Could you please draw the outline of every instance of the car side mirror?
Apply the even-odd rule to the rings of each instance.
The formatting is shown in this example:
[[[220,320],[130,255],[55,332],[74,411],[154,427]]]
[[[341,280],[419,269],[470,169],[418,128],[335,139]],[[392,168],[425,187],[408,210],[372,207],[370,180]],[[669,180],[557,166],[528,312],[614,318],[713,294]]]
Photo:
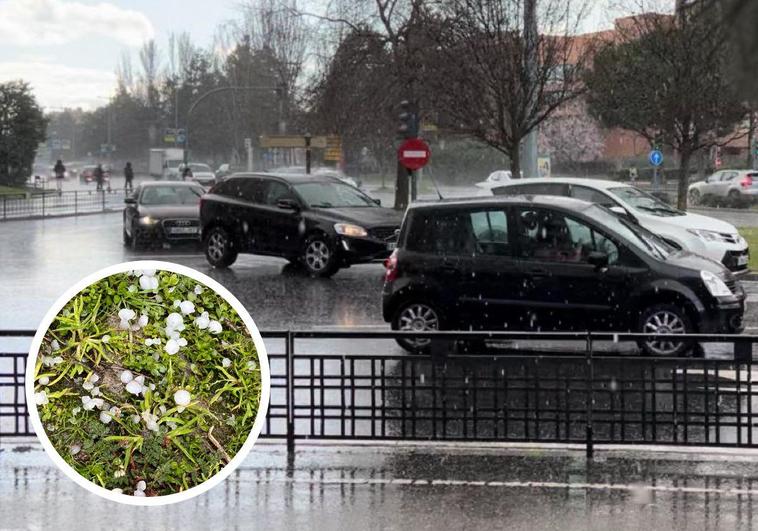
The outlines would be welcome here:
[[[609,257],[606,253],[598,251],[593,251],[588,254],[587,262],[594,267],[599,270],[607,267],[609,263]]]
[[[135,197],[125,197],[124,202],[126,204],[137,204],[137,201]]]
[[[283,209],[296,211],[300,211],[300,206],[297,200],[284,198],[277,201],[277,207]]]
[[[382,205],[381,200],[381,199],[374,198],[373,200],[376,205],[380,206]]]

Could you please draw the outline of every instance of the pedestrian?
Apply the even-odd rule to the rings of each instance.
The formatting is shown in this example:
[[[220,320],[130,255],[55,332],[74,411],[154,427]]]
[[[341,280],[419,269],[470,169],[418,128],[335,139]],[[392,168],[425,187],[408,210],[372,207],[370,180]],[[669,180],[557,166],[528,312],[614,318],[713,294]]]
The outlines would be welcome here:
[[[65,175],[66,169],[62,162],[62,160],[58,159],[54,167],[54,173],[56,181],[56,185],[58,194],[60,195],[62,194],[63,182]]]
[[[104,171],[102,166],[103,165],[99,163],[96,167],[94,171],[94,175],[97,185],[96,191],[103,191]]]
[[[189,165],[186,165],[183,170],[182,173],[182,180],[187,181],[187,180],[191,180],[193,177],[192,171]]]
[[[633,183],[636,181],[638,176],[638,172],[636,166],[632,166],[629,170],[629,177],[631,182]]]
[[[134,174],[131,162],[127,162],[124,169],[125,185],[125,192],[128,190],[133,192],[133,182]]]

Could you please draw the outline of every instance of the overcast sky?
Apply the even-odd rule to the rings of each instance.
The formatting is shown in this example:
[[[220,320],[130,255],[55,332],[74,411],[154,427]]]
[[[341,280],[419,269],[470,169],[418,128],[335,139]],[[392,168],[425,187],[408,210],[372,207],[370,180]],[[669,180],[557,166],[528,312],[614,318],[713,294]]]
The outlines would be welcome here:
[[[51,111],[66,107],[81,107],[89,109],[103,104],[114,91],[115,81],[114,69],[123,50],[131,51],[136,64],[137,50],[142,42],[155,37],[160,48],[166,49],[168,37],[172,32],[188,31],[199,46],[211,45],[217,27],[235,16],[236,0],[0,0],[0,81],[23,79],[31,84],[40,103]],[[607,4],[618,0],[595,0],[596,5],[585,25],[587,30],[608,27],[612,20]]]

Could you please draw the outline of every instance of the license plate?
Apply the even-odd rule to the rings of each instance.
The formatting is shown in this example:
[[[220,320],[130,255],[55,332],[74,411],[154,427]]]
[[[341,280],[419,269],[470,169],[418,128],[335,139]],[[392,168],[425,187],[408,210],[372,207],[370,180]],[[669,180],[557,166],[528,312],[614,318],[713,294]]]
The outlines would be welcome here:
[[[743,266],[747,264],[749,259],[750,258],[746,255],[741,255],[737,257],[737,265],[739,266]]]
[[[390,243],[387,243],[387,250],[392,251],[396,249],[396,245],[398,245],[394,242]]]
[[[172,227],[168,229],[170,234],[198,234],[198,227]]]

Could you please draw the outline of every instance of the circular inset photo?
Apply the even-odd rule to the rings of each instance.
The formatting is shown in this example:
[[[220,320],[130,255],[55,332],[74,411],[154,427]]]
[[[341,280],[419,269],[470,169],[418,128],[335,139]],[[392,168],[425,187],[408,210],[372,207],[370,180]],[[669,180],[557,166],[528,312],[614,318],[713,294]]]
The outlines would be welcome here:
[[[214,280],[190,268],[164,262],[146,261],[120,264],[91,275],[67,291],[48,312],[32,342],[26,376],[26,392],[32,423],[48,454],[69,477],[92,492],[112,500],[135,505],[158,505],[186,500],[218,484],[242,462],[262,429],[270,391],[270,376],[264,344],[251,316],[234,296]]]

